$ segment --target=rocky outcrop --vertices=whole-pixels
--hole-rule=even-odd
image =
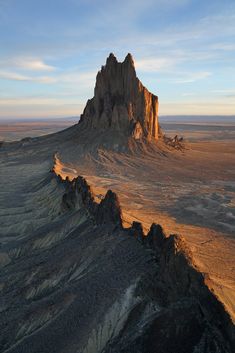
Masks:
[[[217,298],[215,294],[210,289],[208,285],[208,276],[201,273],[193,263],[193,259],[192,254],[183,237],[178,235],[170,235],[168,238],[164,233],[160,225],[152,225],[151,229],[146,238],[150,237],[151,241],[152,247],[156,253],[159,269],[158,273],[155,279],[157,284],[157,291],[162,293],[160,301],[167,310],[164,317],[157,318],[152,322],[147,330],[146,335],[148,337],[147,352],[164,352],[172,349],[175,352],[198,352],[223,353],[232,351],[235,347],[235,332],[233,324],[223,305]],[[168,336],[169,328],[171,332],[171,343],[164,338]],[[162,321],[159,327],[159,319]]]
[[[133,221],[131,228],[129,229],[129,233],[130,235],[135,237],[136,239],[142,243],[143,243],[145,237],[144,234],[143,227],[141,222]]]
[[[65,193],[63,194],[61,206],[62,211],[65,212],[72,210],[75,210],[82,207],[86,210],[95,221],[96,225],[102,225],[109,224],[117,226],[122,228],[122,214],[120,204],[117,196],[112,190],[108,190],[105,196],[100,203],[97,203],[94,198],[93,193],[85,178],[79,176],[71,181],[67,180],[69,179],[63,180],[60,175],[56,175],[58,182],[63,184],[65,187]]]
[[[115,55],[111,54],[107,59],[106,64],[97,74],[94,97],[88,101],[80,120],[80,125],[89,130],[111,130],[118,131],[137,140],[144,138],[158,140],[160,133],[158,121],[158,97],[149,92],[142,84],[137,77],[132,56],[128,54],[122,63],[118,62]]]
[[[112,223],[110,224],[115,224],[118,226],[122,226],[122,216],[120,204],[117,196],[113,191],[109,190],[108,190],[105,196],[101,201],[97,209],[96,216],[96,220],[98,224],[107,224]]]
[[[74,190],[74,192],[76,196],[78,204],[81,205],[87,209],[91,214],[95,213],[97,208],[97,204],[94,200],[94,197],[91,188],[88,184],[85,178],[78,176],[77,178],[73,180]]]
[[[185,145],[183,137],[178,137],[178,135],[176,135],[172,138],[165,135],[163,135],[163,140],[166,145],[174,148],[175,149],[181,150],[185,148]]]
[[[91,189],[84,178],[78,177],[71,182],[57,178],[65,186],[66,192],[63,201],[73,205],[74,209],[78,207],[86,211],[99,229],[110,229],[122,236],[133,239],[142,247],[146,260],[152,263],[151,267],[146,266],[146,275],[140,281],[130,302],[140,303],[128,309],[129,315],[125,311],[126,318],[123,328],[115,338],[107,342],[103,351],[109,353],[129,353],[136,352],[153,353],[158,352],[163,353],[167,352],[182,353],[231,353],[235,345],[235,334],[233,324],[223,305],[210,288],[208,276],[201,273],[194,264],[192,254],[185,241],[181,236],[177,235],[166,236],[162,227],[158,224],[153,223],[148,233],[144,234],[142,223],[134,221],[129,229],[124,228],[122,222],[122,211],[116,194],[109,190],[100,203],[96,203]],[[128,251],[131,255],[133,249],[129,247]],[[66,212],[71,210],[71,207],[67,207]]]
[[[79,177],[70,182],[52,174],[44,179],[38,178],[37,195],[48,203],[49,218],[46,223],[30,231],[28,235],[18,238],[9,249],[9,243],[1,244],[1,251],[10,262],[5,264],[0,273],[0,301],[1,305],[0,326],[0,351],[4,353],[62,353],[66,352],[103,353],[173,353],[234,353],[234,327],[224,307],[208,286],[208,278],[194,266],[192,257],[183,238],[176,235],[166,236],[161,226],[153,223],[148,234],[144,234],[142,224],[135,221],[129,229],[122,226],[121,211],[117,196],[110,190],[98,204],[86,179]],[[33,214],[37,222],[39,212]],[[44,203],[40,208],[45,209]]]
[[[143,302],[130,313],[125,327],[118,337],[107,346],[105,353],[130,353],[134,352],[151,353],[163,353],[167,352],[182,353],[231,353],[235,347],[235,333],[233,324],[228,314],[221,303],[207,285],[207,279],[193,264],[192,255],[183,238],[178,235],[165,236],[161,225],[153,224],[147,235],[143,235],[142,226],[139,222],[134,222],[128,234],[135,237],[147,250],[152,249],[157,265],[157,270],[150,279],[146,277],[141,283],[136,294],[138,297],[147,296],[149,301],[145,308]]]

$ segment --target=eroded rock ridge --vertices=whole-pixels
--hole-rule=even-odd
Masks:
[[[122,212],[117,195],[110,190],[99,201],[84,177],[78,177],[70,182],[68,178],[64,180],[53,172],[38,179],[33,201],[38,197],[43,204],[39,204],[35,218],[41,215],[45,221],[33,229],[22,228],[21,232],[22,236],[12,240],[12,245],[1,243],[1,252],[7,254],[8,258],[1,269],[0,284],[0,301],[1,305],[0,326],[0,351],[4,353],[62,353],[66,352],[99,353],[172,353],[234,353],[234,327],[224,307],[209,288],[209,279],[194,266],[190,253],[183,239],[179,236],[172,235],[167,237],[160,225],[153,224],[148,234],[144,234],[142,224],[136,221],[128,228],[124,228],[122,222]]]
[[[210,278],[201,273],[194,264],[192,254],[183,237],[178,235],[166,236],[161,225],[153,223],[148,233],[144,235],[142,223],[134,221],[130,228],[124,229],[122,223],[122,211],[116,194],[109,190],[99,204],[95,202],[92,191],[85,179],[81,177],[75,178],[72,182],[64,181],[59,176],[59,181],[66,184],[67,194],[71,186],[80,206],[85,207],[98,226],[103,226],[108,224],[128,237],[135,238],[143,247],[143,253],[151,251],[156,263],[156,272],[152,273],[151,284],[147,282],[150,280],[143,277],[134,295],[147,296],[142,303],[131,311],[126,321],[124,330],[117,337],[106,344],[103,352],[107,353],[148,352],[152,353],[159,352],[167,352],[230,353],[235,343],[234,327],[229,316],[221,303],[210,289]],[[156,305],[158,309],[150,309],[149,317],[145,317],[146,306]],[[137,333],[136,325],[142,325],[141,331]],[[150,270],[146,267],[146,273]],[[136,317],[134,322],[132,316]]]

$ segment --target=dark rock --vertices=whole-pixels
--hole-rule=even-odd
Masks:
[[[85,178],[78,176],[74,181],[76,192],[79,202],[83,207],[87,208],[89,212],[94,213],[97,205],[96,204],[94,200],[94,197],[91,188],[88,184]]]
[[[178,135],[175,135],[174,138],[169,137],[165,135],[163,136],[163,140],[165,143],[167,145],[174,148],[175,149],[181,150],[184,149],[184,141],[183,137],[180,137],[179,139]]]
[[[163,245],[166,238],[166,237],[161,226],[161,225],[153,223],[151,226],[150,230],[146,237],[145,238],[145,243],[151,247],[158,248],[162,248]]]
[[[235,334],[233,324],[223,305],[210,289],[210,279],[199,271],[194,264],[192,254],[183,238],[178,235],[171,235],[167,237],[159,224],[153,223],[148,234],[144,235],[142,223],[133,221],[132,227],[125,231],[122,226],[122,215],[120,205],[116,194],[109,190],[100,204],[96,203],[90,187],[84,178],[80,177],[72,181],[67,180],[63,181],[58,176],[58,181],[64,185],[66,193],[63,197],[63,205],[69,210],[79,204],[79,209],[87,211],[98,226],[99,230],[109,229],[125,239],[128,233],[131,239],[136,238],[136,247],[140,248],[142,243],[143,252],[147,262],[151,263],[150,267],[146,266],[146,276],[142,277],[133,298],[142,298],[140,304],[130,309],[124,328],[116,338],[106,343],[104,353],[128,353],[138,352],[153,353],[157,352],[162,353],[168,352],[181,353],[232,353],[235,343]],[[133,247],[127,249],[123,248],[126,258],[133,253]]]
[[[62,211],[74,210],[73,209],[75,208],[76,202],[76,196],[74,192],[72,191],[68,191],[70,192],[65,193],[62,198]]]
[[[113,130],[118,131],[133,137],[138,140],[144,138],[157,140],[160,133],[158,121],[158,97],[150,93],[142,84],[137,77],[132,56],[128,54],[122,63],[118,62],[112,53],[107,59],[106,64],[97,74],[94,97],[88,101],[80,120],[80,125],[89,130],[93,129],[104,130]]]
[[[109,189],[105,196],[101,201],[97,208],[97,209],[95,217],[98,224],[110,224],[108,223],[114,224],[118,226],[122,226],[122,218],[121,209],[118,198],[116,194],[110,190]]]
[[[145,237],[144,235],[142,223],[135,221],[133,221],[132,225],[129,231],[130,235],[135,237],[136,239],[142,243],[143,243]]]

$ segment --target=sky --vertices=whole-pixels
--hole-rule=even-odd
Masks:
[[[135,59],[137,75],[145,86],[153,93],[159,96],[159,115],[235,115],[235,0],[81,0],[0,0],[0,118],[29,118],[77,116],[82,112],[87,100],[93,96],[96,75],[111,51],[121,62],[129,51]]]

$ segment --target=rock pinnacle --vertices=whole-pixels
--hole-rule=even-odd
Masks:
[[[88,101],[81,117],[80,124],[87,129],[106,130],[115,130],[132,137],[137,140],[142,139],[155,140],[159,139],[158,109],[158,97],[148,91],[142,84],[136,75],[134,61],[131,54],[128,54],[123,62],[119,62],[112,52],[106,60],[106,65],[101,68],[97,75],[94,93],[94,97]]]

